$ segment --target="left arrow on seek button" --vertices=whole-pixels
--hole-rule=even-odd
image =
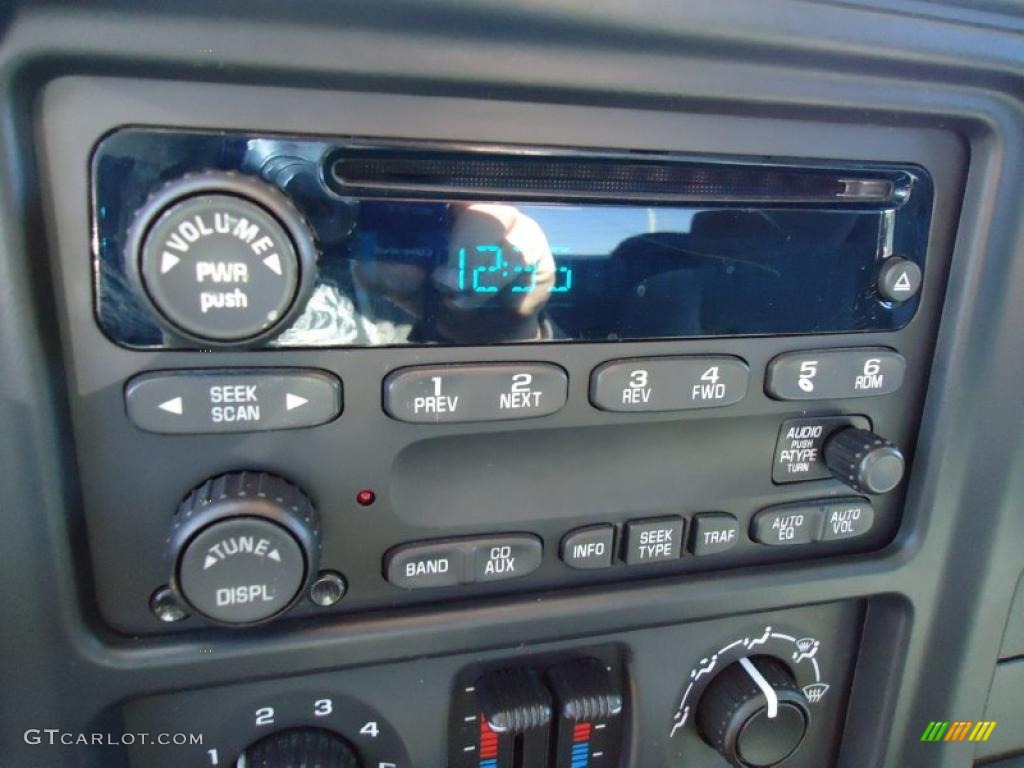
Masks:
[[[166,412],[179,416],[183,414],[183,398],[179,396],[158,405],[158,408]]]

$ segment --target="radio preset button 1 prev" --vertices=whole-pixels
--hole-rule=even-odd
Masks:
[[[540,363],[495,363],[487,364],[432,366],[401,369],[390,374],[384,382],[384,409],[392,417],[401,421],[416,423],[445,423],[491,421],[530,418],[548,415],[560,410],[567,402],[568,376],[560,366]]]
[[[687,356],[621,360],[606,362],[592,372],[590,386],[590,399],[596,407],[606,411],[627,412],[649,412],[683,410],[724,406],[736,403],[744,398],[748,389],[749,369],[743,359],[727,356]]]
[[[335,419],[342,411],[342,383],[331,373],[308,369],[206,369],[147,373],[131,379],[125,389],[126,410],[131,421],[142,430],[166,434],[189,434],[263,431],[315,426]]]
[[[779,400],[805,400],[842,399],[889,394],[898,390],[903,382],[906,366],[904,357],[893,350],[882,348],[854,348],[844,349],[816,350],[783,354],[773,359],[768,365],[765,388],[769,395]]]

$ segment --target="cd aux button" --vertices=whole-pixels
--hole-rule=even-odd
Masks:
[[[887,394],[897,391],[902,385],[907,363],[901,354],[886,348],[843,349],[817,350],[782,354],[768,364],[765,388],[770,397],[781,400],[811,400],[855,398]]]
[[[204,369],[148,373],[133,377],[125,388],[126,411],[132,422],[145,431],[167,434],[192,434],[265,431],[315,426],[334,420],[342,411],[342,384],[334,375],[323,371],[304,369]]]
[[[737,403],[746,396],[750,370],[744,360],[728,356],[710,356],[694,357],[686,356],[620,360],[607,362],[597,367],[591,375],[590,398],[594,406],[602,410],[620,412],[649,412],[682,410],[725,406]]]
[[[413,423],[446,423],[492,421],[531,418],[553,414],[566,404],[569,379],[565,371],[556,365],[539,363],[506,363],[416,367],[398,370],[389,375],[384,381],[384,410],[394,419]]]

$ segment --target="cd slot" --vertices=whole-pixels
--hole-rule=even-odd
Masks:
[[[332,190],[343,197],[356,196],[573,201],[623,201],[662,204],[705,202],[745,204],[770,202],[774,205],[872,205],[897,206],[906,200],[912,181],[909,176],[889,179],[878,175],[778,166],[703,164],[649,156],[549,155],[538,152],[455,151],[426,149],[343,147],[328,155],[324,176]]]

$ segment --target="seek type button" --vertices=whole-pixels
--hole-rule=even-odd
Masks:
[[[681,556],[681,545],[684,529],[684,520],[678,516],[652,519],[631,521],[626,523],[624,535],[623,558],[627,565],[635,565],[676,560]]]
[[[820,506],[815,502],[782,505],[766,509],[756,514],[752,522],[751,537],[757,542],[772,546],[784,546],[806,544],[816,541],[821,531],[822,519]]]
[[[548,415],[561,409],[567,400],[568,378],[564,370],[555,365],[536,363],[520,364],[492,364],[419,367],[399,370],[389,375],[384,384],[384,409],[392,417],[401,421],[420,423],[470,422],[529,418]]]
[[[132,379],[125,388],[126,412],[139,429],[166,434],[222,433],[287,429],[318,425],[334,419],[340,414],[342,406],[342,383],[333,375],[322,371],[299,369],[204,369],[143,374]]]
[[[870,421],[864,416],[827,416],[785,420],[781,427],[776,444],[772,472],[773,483],[781,484],[829,478],[834,474],[826,465],[822,453],[825,442],[837,430],[847,427],[871,429]]]

